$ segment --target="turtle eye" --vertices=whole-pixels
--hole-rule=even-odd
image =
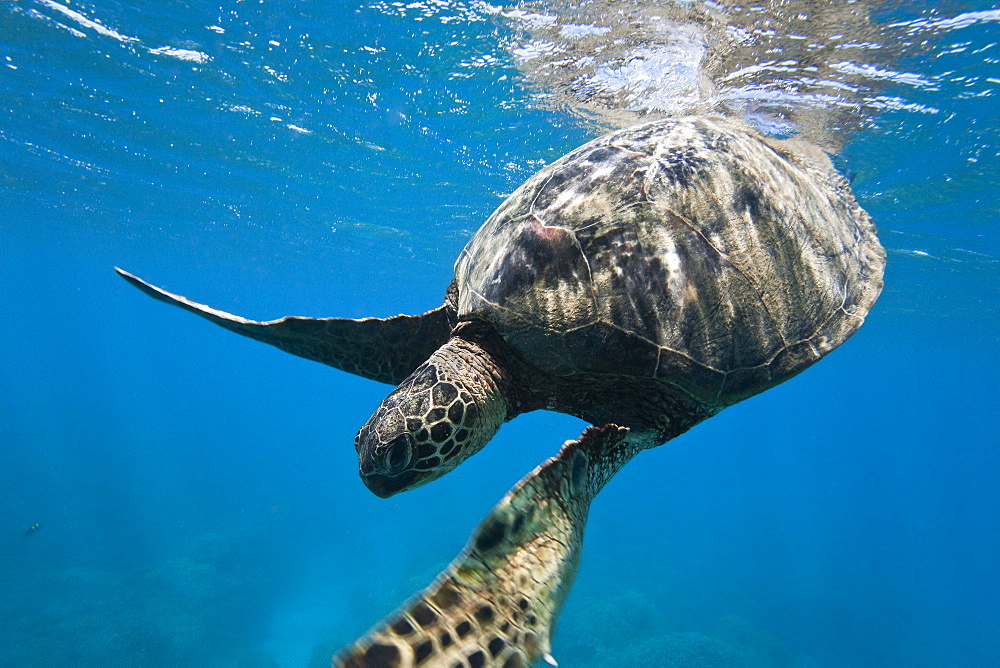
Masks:
[[[409,460],[413,444],[413,437],[408,433],[404,433],[399,435],[387,444],[387,450],[386,461],[392,473],[398,473],[404,469]]]

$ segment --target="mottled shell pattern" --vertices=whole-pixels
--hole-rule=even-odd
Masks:
[[[529,179],[491,217],[470,241],[456,262],[459,320],[485,319],[528,360],[550,374],[566,377],[582,374],[655,379],[681,389],[706,407],[719,409],[778,384],[815,362],[856,332],[881,290],[885,257],[871,221],[823,153],[797,150],[794,143],[767,139],[720,116],[659,120],[610,134],[578,148]]]

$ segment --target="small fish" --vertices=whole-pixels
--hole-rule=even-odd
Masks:
[[[42,523],[36,523],[32,525],[25,531],[24,536],[26,538],[30,537],[36,534],[42,527]]]

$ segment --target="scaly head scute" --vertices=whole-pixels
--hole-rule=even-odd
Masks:
[[[480,450],[490,440],[507,417],[507,403],[496,380],[501,376],[494,360],[475,344],[456,338],[444,345],[388,396],[358,433],[355,443],[362,479],[372,492],[383,498],[420,486],[443,475]]]

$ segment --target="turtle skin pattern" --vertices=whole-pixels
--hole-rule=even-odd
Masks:
[[[764,138],[719,116],[657,121],[606,135],[577,149],[529,179],[491,217],[466,246],[456,263],[459,320],[487,320],[510,345],[545,372],[599,387],[624,377],[657,381],[688,394],[710,414],[788,379],[833,349],[857,330],[881,289],[885,257],[871,221],[825,155],[792,150],[792,144]]]
[[[578,440],[565,442],[557,455],[549,459],[516,484],[482,521],[461,553],[433,583],[351,645],[332,657],[333,668],[528,668],[542,658],[554,664],[550,654],[553,627],[572,584],[578,566],[590,503],[605,485],[641,448],[627,439],[628,430],[614,425],[587,428]]]

